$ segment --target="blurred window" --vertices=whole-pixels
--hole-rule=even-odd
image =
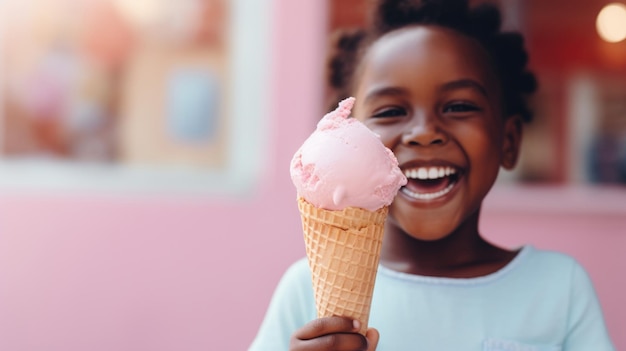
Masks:
[[[90,186],[125,184],[133,188],[189,187],[193,189],[250,189],[262,163],[263,138],[245,133],[263,133],[266,76],[268,69],[269,0],[252,3],[241,0],[9,0],[2,5],[2,77],[0,139],[0,183],[30,186],[54,181],[34,173],[53,174],[61,186],[75,181]],[[253,97],[242,107],[235,105],[234,101],[245,94]],[[243,82],[246,75],[264,78],[253,82]]]

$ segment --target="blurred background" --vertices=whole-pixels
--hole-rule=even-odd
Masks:
[[[0,350],[244,350],[254,337],[275,286],[287,266],[304,255],[299,216],[288,171],[290,158],[324,112],[324,54],[329,33],[338,28],[364,25],[368,0],[287,1],[283,0],[3,0],[0,7]],[[618,349],[626,348],[626,339],[619,330],[626,322],[626,261],[622,254],[626,241],[626,3],[597,0],[503,0],[498,2],[505,16],[505,28],[523,31],[540,88],[533,102],[536,118],[526,129],[521,163],[515,171],[503,173],[486,201],[481,229],[491,240],[511,248],[527,243],[572,254],[587,268],[597,288],[611,334]]]
[[[260,68],[269,66],[268,34],[267,18],[237,10],[235,2],[220,0],[195,0],[175,1],[153,0],[39,0],[17,1],[4,1],[2,56],[3,74],[0,185],[30,189],[37,188],[116,190],[182,190],[184,184],[190,191],[207,190],[241,194],[252,190],[252,179],[262,163],[263,112],[267,99],[264,85],[268,80],[268,73]],[[245,98],[245,103],[235,105],[235,100]],[[254,55],[256,63],[246,58]]]

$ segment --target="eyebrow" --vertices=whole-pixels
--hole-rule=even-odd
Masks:
[[[463,79],[455,80],[443,84],[439,89],[441,91],[448,91],[452,90],[469,88],[477,91],[486,97],[489,97],[486,88],[481,84],[475,80],[468,78]],[[403,88],[393,87],[384,87],[380,88],[376,88],[368,92],[364,100],[364,104],[371,100],[383,96],[404,96],[408,94],[407,90]]]
[[[441,91],[446,91],[459,89],[470,88],[476,90],[486,97],[489,97],[486,89],[483,85],[476,81],[472,79],[466,78],[468,79],[462,79],[449,82],[443,84],[440,88]]]
[[[383,96],[403,96],[408,94],[407,90],[402,88],[392,87],[384,87],[380,88],[376,88],[367,93],[363,103],[366,103],[371,100]]]

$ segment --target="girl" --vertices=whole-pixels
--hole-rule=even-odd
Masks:
[[[391,351],[418,350],[493,350],[585,350],[606,351],[613,350],[593,288],[585,271],[570,257],[525,246],[514,250],[499,247],[483,239],[478,230],[481,203],[494,183],[500,167],[512,169],[518,159],[523,123],[532,117],[524,98],[535,90],[534,76],[526,70],[527,57],[520,34],[500,32],[500,16],[496,8],[489,6],[471,9],[464,0],[417,1],[383,0],[377,4],[373,23],[367,31],[353,33],[337,38],[338,50],[330,61],[330,82],[338,100],[355,95],[354,116],[379,135],[386,146],[393,151],[409,181],[399,192],[390,208],[372,306],[369,332],[365,337],[356,332],[361,322],[341,317],[317,318],[308,267],[305,259],[294,264],[283,277],[251,350],[368,350]]]

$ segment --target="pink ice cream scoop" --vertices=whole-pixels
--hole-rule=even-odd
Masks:
[[[341,102],[336,110],[324,116],[314,131],[295,154],[291,162],[291,177],[299,196],[318,207],[330,210],[341,210],[348,207],[357,207],[375,211],[391,204],[400,187],[406,184],[407,180],[399,168],[397,160],[392,152],[385,147],[378,136],[355,118],[349,118],[355,99],[349,97]]]

